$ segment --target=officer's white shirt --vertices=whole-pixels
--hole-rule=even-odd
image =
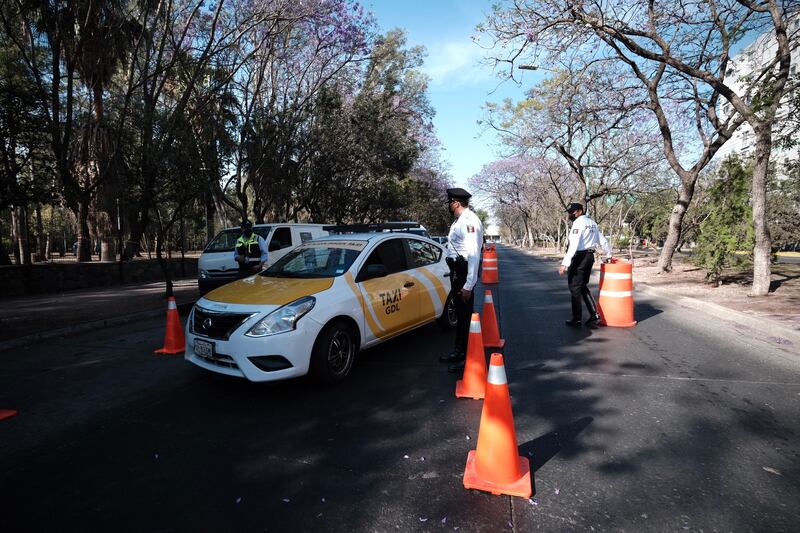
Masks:
[[[562,262],[562,266],[569,267],[573,257],[577,251],[593,249],[600,245],[607,259],[612,257],[612,251],[608,242],[599,229],[596,223],[586,215],[581,215],[574,220],[569,234],[569,244],[567,252]]]
[[[467,261],[468,271],[464,288],[472,291],[477,281],[477,275],[480,262],[480,255],[483,242],[483,230],[481,221],[475,213],[466,207],[457,220],[451,226],[448,234],[447,257],[455,258],[460,255]]]

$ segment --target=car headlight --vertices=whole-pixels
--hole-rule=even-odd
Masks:
[[[209,277],[208,271],[201,269],[199,269],[198,272],[199,278],[202,279],[208,279]]]
[[[314,297],[306,296],[283,306],[277,309],[256,323],[245,335],[251,337],[262,337],[286,332],[295,329],[297,321],[315,307],[316,300]]]

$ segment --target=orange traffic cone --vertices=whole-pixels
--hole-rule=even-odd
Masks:
[[[19,413],[15,410],[7,409],[0,409],[0,420],[4,420],[15,416]]]
[[[486,396],[482,412],[476,450],[469,451],[463,481],[465,488],[483,490],[497,495],[502,494],[530,498],[532,490],[529,459],[519,456],[510,399],[502,354],[492,353],[486,388]]]
[[[165,336],[164,347],[155,351],[156,354],[178,354],[185,351],[185,339],[175,299],[172,295],[168,300],[167,319],[166,332]]]
[[[455,394],[457,398],[467,397],[475,399],[480,399],[484,398],[486,382],[487,370],[481,331],[481,323],[478,313],[473,313],[471,318],[466,361],[464,370],[463,379],[457,381]]]
[[[481,328],[484,341],[484,347],[499,348],[503,348],[505,343],[500,337],[498,325],[495,312],[491,290],[486,290],[485,293],[484,303],[481,315]]]

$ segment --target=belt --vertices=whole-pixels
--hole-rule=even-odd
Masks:
[[[594,253],[595,250],[593,249],[585,249],[584,250],[580,250],[576,251],[579,253],[581,252],[586,253],[586,252],[590,253]]]

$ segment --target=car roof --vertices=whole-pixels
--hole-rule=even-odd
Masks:
[[[423,236],[413,233],[404,231],[397,231],[395,232],[375,232],[369,233],[337,234],[328,235],[320,237],[314,239],[314,242],[353,240],[362,240],[366,241],[375,240],[383,240],[394,237],[411,237],[425,239]]]

